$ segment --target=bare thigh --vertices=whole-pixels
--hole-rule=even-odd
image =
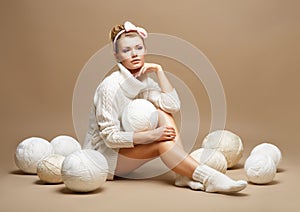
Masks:
[[[119,152],[117,164],[115,172],[116,175],[121,176],[130,172],[138,168],[144,164],[158,157],[159,155],[157,148],[155,144],[151,143],[152,144],[139,145],[135,145],[135,147],[133,148],[123,148],[119,150]]]
[[[122,148],[119,150],[119,154],[116,168],[115,173],[116,175],[121,176],[130,172],[138,168],[144,164],[160,156],[158,149],[158,145],[155,141],[154,143],[146,144],[136,145],[132,148]],[[159,119],[158,126],[166,126],[164,125],[173,126],[175,129],[177,137],[174,140],[178,141],[179,137],[179,133],[177,129],[173,118],[171,114],[165,112],[159,109],[158,108],[159,115]]]

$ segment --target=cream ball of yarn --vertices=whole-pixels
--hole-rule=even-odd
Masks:
[[[125,131],[131,131],[138,132],[146,130],[154,129],[157,127],[158,121],[158,112],[155,106],[150,102],[144,99],[136,99],[132,101],[124,108],[124,110],[122,114],[122,125]]]
[[[256,184],[265,184],[270,182],[274,179],[276,172],[276,166],[274,162],[270,156],[261,154],[255,154],[251,155],[246,159],[244,169],[246,173],[246,175],[249,181]]]
[[[43,181],[47,183],[62,183],[61,169],[63,161],[64,161],[65,157],[61,155],[53,154],[44,158],[38,163],[37,170],[38,177]]]
[[[226,173],[227,167],[227,162],[225,156],[219,151],[214,149],[210,149],[200,148],[190,153],[190,156],[195,159],[198,163],[207,165],[214,169],[215,169],[223,173]]]
[[[202,145],[203,148],[214,149],[219,151],[222,152],[225,157],[227,161],[227,168],[230,168],[236,165],[242,157],[243,153],[243,144],[241,138],[237,135],[227,130],[217,130],[208,134],[204,139]]]
[[[253,149],[250,154],[265,154],[271,157],[274,162],[276,166],[277,168],[282,158],[282,155],[280,149],[276,146],[270,143],[262,143],[253,148]]]
[[[37,166],[40,161],[45,157],[53,153],[53,148],[51,144],[46,140],[42,138],[38,137],[31,137],[26,139],[19,143],[16,149],[15,154],[14,156],[17,167],[26,173],[36,174],[37,172]]]
[[[70,136],[65,135],[61,135],[52,139],[50,142],[53,147],[54,153],[57,154],[64,156],[67,156],[73,152],[74,152],[81,149],[81,146],[77,140]]]
[[[68,155],[65,159],[62,165],[62,177],[63,181],[67,188],[73,191],[78,192],[89,192],[100,188],[102,184],[106,181],[108,173],[108,164],[106,158],[99,152],[94,150],[88,149],[79,150]]]

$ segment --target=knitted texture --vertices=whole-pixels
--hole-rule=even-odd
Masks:
[[[236,165],[242,157],[243,153],[243,145],[242,141],[239,136],[227,130],[217,130],[213,132],[212,132],[205,137],[203,141],[202,146],[204,148],[217,150],[223,153],[227,161],[227,168],[230,168]]]
[[[237,192],[242,190],[247,186],[247,182],[243,180],[241,180],[235,181],[230,178],[222,173],[206,165],[199,165],[194,171],[193,176],[193,180],[198,181],[202,183],[206,192],[221,192],[228,193]]]
[[[196,160],[199,164],[205,164],[223,173],[226,173],[227,167],[227,162],[225,156],[219,151],[214,149],[210,149],[200,148],[190,153],[190,156]]]
[[[90,110],[88,131],[86,135],[83,148],[87,148],[97,150],[105,156],[108,162],[109,168],[109,174],[108,179],[112,180],[117,160],[117,156],[119,148],[129,148],[133,147],[133,131],[129,132],[125,131],[121,123],[121,117],[126,106],[135,99],[145,99],[151,102],[156,107],[160,108],[165,111],[171,113],[177,112],[180,108],[180,103],[179,98],[175,89],[167,93],[162,93],[158,84],[152,79],[146,75],[143,75],[139,78],[134,78],[130,72],[120,63],[118,63],[119,70],[114,72],[103,80],[97,88],[93,99],[93,103]]]
[[[102,154],[97,151],[91,150],[85,149],[87,150],[79,150],[73,153],[66,157],[62,165],[62,170],[61,170],[63,182],[65,183],[66,187],[73,191],[78,192],[89,192],[98,189],[106,181],[108,169],[108,165],[106,159]]]
[[[253,148],[253,149],[250,154],[252,155],[255,154],[262,154],[270,156],[271,158],[274,162],[277,168],[282,158],[282,156],[281,152],[279,148],[273,144],[269,143],[262,143]]]
[[[245,170],[248,180],[253,183],[258,184],[264,184],[269,183],[274,179],[276,172],[276,166],[274,162],[270,156],[262,154],[251,154],[247,159],[245,162],[244,170]]]
[[[17,146],[15,154],[15,162],[18,168],[27,173],[37,174],[37,166],[40,161],[45,157],[53,153],[53,149],[50,143],[46,140],[42,138],[36,137],[31,137],[24,140]]]
[[[73,138],[74,137],[64,135],[60,135],[51,140],[50,143],[52,146],[55,154],[61,155],[63,156],[67,156],[73,152],[81,149],[81,146],[78,141]]]
[[[122,117],[122,125],[124,129],[124,130],[138,132],[148,130],[152,130],[156,128],[158,123],[158,112],[156,108],[154,107],[152,103],[144,99],[135,99],[126,106],[123,112]]]
[[[37,168],[37,172],[39,179],[47,183],[60,183],[62,182],[61,171],[62,164],[65,158],[64,156],[55,154],[53,154],[46,157],[39,162]]]

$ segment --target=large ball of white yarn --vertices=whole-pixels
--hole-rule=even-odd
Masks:
[[[254,154],[249,156],[245,162],[244,170],[245,170],[248,180],[253,183],[258,184],[265,184],[270,182],[274,179],[276,172],[276,166],[271,157],[267,155],[259,154]]]
[[[73,191],[78,192],[87,192],[95,190],[99,188],[106,181],[108,173],[108,166],[107,161],[103,155],[99,152],[94,150],[88,149],[79,150],[73,153],[66,157],[63,163],[61,172],[63,181],[65,183],[66,187]]]
[[[198,163],[203,164],[205,164],[223,173],[226,173],[227,167],[227,162],[224,155],[219,151],[214,149],[210,149],[200,148],[191,153],[190,156],[195,159]]]
[[[229,131],[225,130],[218,130],[208,134],[204,139],[202,145],[203,148],[213,149],[218,150],[223,153],[227,161],[227,168],[233,167],[234,166],[238,163],[241,158],[243,154],[243,146],[242,141],[239,136]]]
[[[42,138],[36,137],[31,137],[22,141],[17,147],[15,153],[15,162],[18,168],[27,173],[37,174],[37,166],[40,161],[45,157],[53,153],[53,149],[50,143],[46,140]]]
[[[264,154],[270,156],[274,162],[276,166],[277,168],[281,160],[282,156],[280,149],[276,146],[272,144],[268,143],[263,143],[258,145],[254,148],[253,149],[250,154]]]
[[[52,139],[51,142],[50,142],[53,147],[55,155],[56,154],[58,154],[63,156],[67,156],[73,152],[74,152],[81,149],[81,146],[78,141],[73,138],[73,137],[65,135],[61,135]]]
[[[122,125],[125,131],[132,131],[137,132],[147,130],[154,129],[157,127],[158,121],[158,112],[154,105],[150,102],[144,99],[136,99],[132,101],[125,107],[125,108],[122,114]]]
[[[61,183],[62,181],[61,170],[62,164],[65,158],[64,156],[55,154],[53,154],[44,158],[38,163],[37,170],[38,177],[43,181],[49,183]]]

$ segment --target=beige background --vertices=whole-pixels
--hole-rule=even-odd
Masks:
[[[136,1],[132,0],[120,1],[72,0],[49,1],[29,0],[2,0],[0,10],[1,31],[0,35],[1,105],[1,126],[2,144],[0,157],[1,165],[1,184],[0,203],[1,211],[177,211],[221,211],[295,211],[299,206],[299,153],[299,122],[300,114],[299,83],[300,27],[299,0],[251,0],[163,1]],[[94,53],[109,42],[108,33],[112,26],[129,20],[136,24],[144,27],[150,32],[166,33],[185,39],[201,50],[213,64],[224,86],[227,104],[227,117],[226,128],[235,132],[243,139],[245,150],[243,159],[238,167],[227,172],[234,178],[246,179],[242,167],[250,151],[257,144],[265,141],[274,143],[282,150],[283,160],[273,183],[263,186],[249,185],[243,192],[232,196],[197,192],[173,186],[173,177],[172,172],[150,180],[122,180],[106,183],[102,189],[87,195],[72,194],[61,185],[44,185],[33,175],[23,175],[18,172],[13,160],[13,154],[18,143],[29,136],[39,136],[50,140],[61,133],[76,137],[72,121],[72,96],[76,80],[83,66]],[[163,58],[155,58],[170,72],[179,75],[191,88],[201,110],[201,127],[195,148],[199,147],[203,138],[209,130],[210,114],[210,103],[203,86],[193,80],[180,64]]]

